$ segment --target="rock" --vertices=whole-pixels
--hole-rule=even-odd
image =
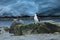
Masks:
[[[43,22],[45,23],[39,23],[35,24],[35,23],[26,24],[26,25],[19,23],[15,23],[11,25],[10,30],[10,31],[8,32],[13,33],[16,35],[30,34],[34,34],[45,33],[49,33],[60,32],[60,27],[59,26],[48,22]]]

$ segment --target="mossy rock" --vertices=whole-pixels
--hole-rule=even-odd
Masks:
[[[14,33],[15,35],[19,34],[20,29],[21,31],[20,26],[24,24],[20,23],[17,23],[15,22],[13,23],[12,24],[10,28],[9,33]],[[20,33],[21,35],[23,34],[21,33]]]
[[[26,35],[29,31],[31,33],[29,34],[34,34],[39,33],[37,34],[42,33],[49,33],[60,32],[60,26],[58,26],[58,25],[46,22],[42,23],[38,23],[34,24],[36,23],[25,24],[27,25],[19,23],[14,23],[10,28],[10,33],[14,33],[16,35],[23,35],[25,31]]]
[[[60,26],[59,26],[55,24],[45,22],[46,27],[49,28],[52,33],[56,32],[60,32]]]

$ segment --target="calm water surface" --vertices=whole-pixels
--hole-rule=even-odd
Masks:
[[[0,21],[0,27],[5,26],[12,26],[10,25],[14,22],[12,21]],[[34,20],[22,20],[24,24],[26,24],[34,22]]]
[[[11,25],[13,21],[0,21],[0,27],[5,26],[11,26]],[[60,18],[43,18],[39,20],[42,21],[51,20],[56,22],[60,22]],[[25,19],[23,19],[25,20],[21,20],[26,24],[34,22],[33,18],[32,20]]]

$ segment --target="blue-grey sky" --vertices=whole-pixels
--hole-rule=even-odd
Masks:
[[[0,0],[0,15],[4,14],[5,13],[11,14],[10,13],[15,16],[17,16],[28,15],[32,16],[37,12],[42,12],[47,11],[47,10],[56,8],[60,6],[60,0]]]

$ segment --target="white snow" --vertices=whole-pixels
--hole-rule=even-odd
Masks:
[[[56,40],[60,40],[60,34],[34,34],[28,35],[16,36],[10,36],[13,35],[8,33],[8,32],[4,32],[6,33],[0,34],[0,40],[54,40],[52,39]]]

